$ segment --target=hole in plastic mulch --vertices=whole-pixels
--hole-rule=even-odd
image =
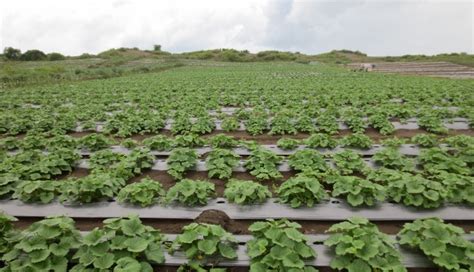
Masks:
[[[238,246],[239,245],[243,246],[246,245],[246,242],[238,242]]]
[[[338,200],[331,200],[331,204],[339,204],[342,203]]]
[[[227,203],[223,200],[219,200],[215,203],[220,204],[224,204]]]
[[[314,241],[313,244],[314,245],[320,245],[324,244],[324,241],[316,240],[318,241]]]

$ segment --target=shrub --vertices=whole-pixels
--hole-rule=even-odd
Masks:
[[[271,193],[267,187],[253,181],[249,181],[232,179],[226,184],[226,187],[224,194],[225,198],[231,202],[241,205],[245,205],[256,204],[266,202],[267,198],[271,197]]]

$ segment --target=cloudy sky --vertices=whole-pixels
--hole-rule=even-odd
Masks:
[[[374,55],[433,54],[445,52],[463,52],[474,53],[473,17],[474,1],[469,0],[188,0],[158,1],[154,0],[21,0],[3,1],[0,7],[0,47],[12,46],[24,50],[35,48],[48,52],[56,51],[75,56],[84,52],[97,53],[113,47],[137,47],[150,50],[154,44],[161,44],[164,50],[174,52],[219,48],[248,49],[253,52],[270,49],[297,51],[313,54],[342,48],[362,51]]]

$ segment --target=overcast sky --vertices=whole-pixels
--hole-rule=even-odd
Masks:
[[[474,0],[324,0],[188,0],[159,1],[155,0],[1,0],[0,47],[12,46],[24,50],[35,48],[48,52],[56,51],[71,55],[77,55],[84,52],[97,53],[110,48],[125,47],[137,47],[150,50],[154,44],[161,44],[164,51],[178,52],[219,48],[248,49],[253,52],[271,49],[302,52],[313,54],[338,49],[359,50],[373,55],[433,54],[447,52],[463,52],[474,53],[474,41],[473,26]]]

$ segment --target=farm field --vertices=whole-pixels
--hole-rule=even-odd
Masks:
[[[438,77],[442,77],[464,79],[470,79],[474,78],[474,68],[467,66],[447,62],[376,62],[373,71],[385,73],[395,73],[411,75],[420,75]],[[352,63],[347,66],[350,67],[357,67],[361,64],[356,63]]]
[[[441,78],[380,73],[356,73],[335,65],[286,62],[237,63],[193,60],[153,66],[157,72],[119,76],[113,78],[0,88],[0,271],[317,271],[474,271],[474,80]],[[427,74],[427,65],[411,65],[412,72]],[[379,69],[396,69],[388,66]]]

